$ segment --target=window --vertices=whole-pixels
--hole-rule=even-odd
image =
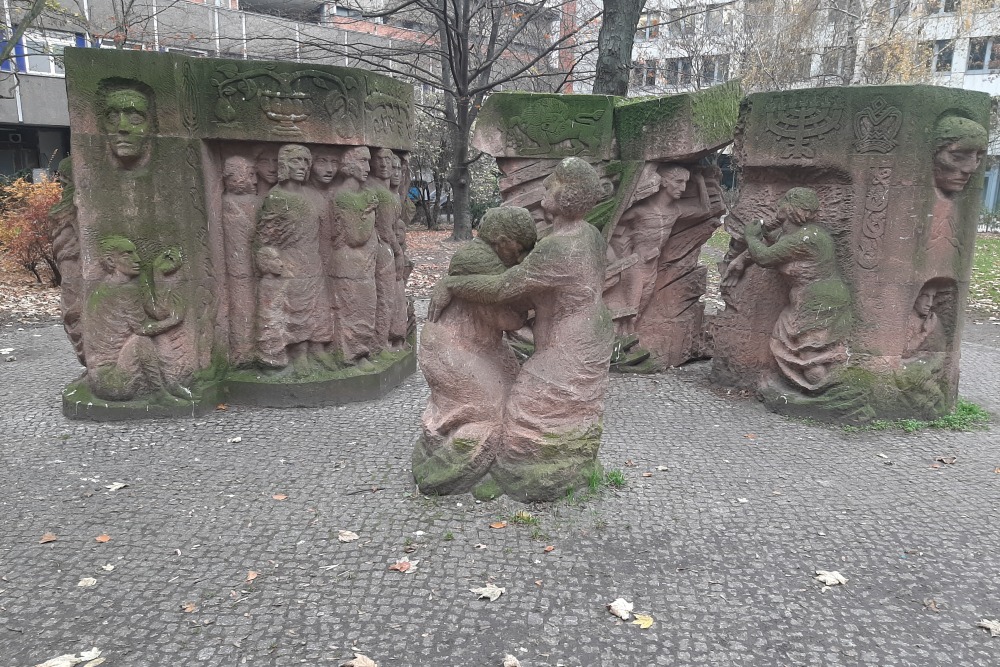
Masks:
[[[967,71],[987,71],[1000,69],[1000,36],[992,36],[990,37],[979,37],[970,39],[969,54],[967,64]]]
[[[657,85],[658,67],[658,59],[650,59],[645,61],[637,61],[633,62],[632,78],[632,83],[637,86],[644,87],[652,87]]]
[[[26,32],[24,36],[25,58],[24,57],[25,71],[33,74],[64,75],[62,55],[66,46],[74,46],[76,42],[75,34],[55,31],[44,31],[42,32]]]
[[[722,83],[728,80],[730,57],[728,54],[707,56],[702,59],[700,77],[700,84],[709,86]]]
[[[692,7],[683,7],[668,10],[669,30],[669,35],[674,38],[681,38],[691,36],[695,33],[695,22],[696,10]]]
[[[690,57],[676,58],[665,60],[664,69],[664,78],[667,85],[676,86],[688,85],[691,81],[692,62]]]
[[[960,5],[960,0],[927,0],[926,6],[928,15],[937,14],[946,14],[953,13],[959,9]]]
[[[723,33],[724,21],[723,6],[719,5],[709,5],[705,14],[705,29],[708,34],[719,34]]]
[[[951,72],[954,47],[954,43],[950,40],[938,40],[927,44],[929,59],[928,65],[931,70],[935,72]]]
[[[636,41],[647,41],[658,37],[661,20],[661,16],[659,12],[644,12],[640,17],[636,33]]]

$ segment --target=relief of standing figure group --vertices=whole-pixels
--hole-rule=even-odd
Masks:
[[[222,214],[228,295],[230,365],[257,368],[269,375],[297,376],[352,367],[367,369],[381,352],[406,349],[411,325],[404,288],[411,264],[405,257],[405,225],[401,195],[405,159],[388,149],[359,146],[343,148],[288,144],[259,146],[255,153],[234,151],[223,160],[224,187]]]

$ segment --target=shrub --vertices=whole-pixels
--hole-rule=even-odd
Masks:
[[[46,179],[34,184],[22,177],[0,186],[0,245],[11,259],[32,273],[39,283],[43,282],[38,269],[43,262],[52,270],[51,284],[57,287],[61,282],[61,276],[54,257],[52,245],[55,227],[49,216],[49,210],[61,199],[62,187],[59,182]]]

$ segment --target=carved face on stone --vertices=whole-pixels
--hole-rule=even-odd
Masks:
[[[933,169],[935,185],[941,193],[947,196],[954,196],[964,190],[973,174],[979,167],[985,155],[987,147],[987,134],[982,125],[966,118],[955,116],[949,116],[938,122],[934,131],[936,150],[933,161]]]
[[[151,127],[149,115],[149,100],[144,94],[136,90],[128,89],[110,92],[106,99],[106,109],[105,128],[108,135],[111,152],[125,167],[132,167],[146,155]]]
[[[914,306],[915,311],[921,318],[926,318],[932,311],[937,290],[932,287],[924,287],[921,291],[916,300]]]
[[[288,144],[281,147],[278,157],[278,178],[281,183],[289,180],[299,183],[304,183],[310,174],[312,161],[311,153],[305,146],[294,144]]]
[[[140,259],[136,248],[133,242],[122,236],[111,236],[100,240],[100,263],[105,270],[112,275],[119,274],[130,278],[140,275]]]
[[[392,189],[398,188],[402,180],[402,164],[401,159],[397,156],[393,155],[392,160],[392,168],[389,179],[389,184]]]
[[[819,211],[819,200],[815,191],[810,188],[791,188],[779,201],[775,218],[779,225],[787,223],[794,226],[803,226],[814,221]]]
[[[317,183],[324,186],[328,185],[333,181],[337,174],[340,166],[340,162],[337,156],[333,151],[326,149],[318,149],[314,151],[311,173],[313,180]]]
[[[675,166],[669,167],[661,171],[661,187],[671,199],[677,200],[683,195],[690,177],[690,172],[684,168]]]
[[[580,218],[596,204],[601,196],[601,183],[596,171],[581,158],[565,158],[549,176],[544,179],[543,184],[545,191],[540,205],[547,221],[553,221],[560,217],[567,219]]]
[[[256,194],[257,175],[254,163],[250,159],[240,156],[231,156],[225,159],[223,177],[226,193],[234,195]]]
[[[383,149],[376,150],[371,161],[371,172],[375,178],[382,180],[389,180],[391,176],[393,155],[390,149]]]
[[[363,183],[369,176],[371,156],[368,147],[355,147],[350,149],[344,154],[341,166],[341,172],[347,176]]]
[[[265,148],[258,156],[255,164],[257,175],[259,180],[269,187],[275,185],[278,181],[278,162],[277,153],[269,148]]]
[[[479,237],[490,246],[504,265],[511,267],[521,262],[533,248],[537,239],[535,222],[530,212],[523,208],[513,207],[490,208],[484,215],[479,228]]]

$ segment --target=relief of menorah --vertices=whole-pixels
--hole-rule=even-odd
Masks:
[[[778,138],[778,142],[784,145],[786,151],[781,157],[791,159],[811,159],[815,157],[815,149],[813,143],[828,133],[839,128],[843,109],[837,108],[822,108],[801,105],[767,112],[767,130]]]

